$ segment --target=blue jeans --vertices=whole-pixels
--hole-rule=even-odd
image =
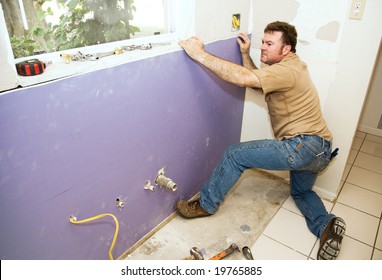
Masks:
[[[335,215],[328,213],[320,198],[312,189],[318,173],[324,169],[330,161],[331,155],[331,142],[315,135],[302,135],[286,140],[258,140],[231,145],[225,152],[222,158],[209,178],[203,186],[200,192],[200,204],[206,211],[212,214],[216,212],[228,192],[235,184],[246,169],[253,168],[258,168],[270,170],[290,170],[290,175],[291,195],[299,209],[305,217],[309,230],[318,237],[320,237],[326,226]]]

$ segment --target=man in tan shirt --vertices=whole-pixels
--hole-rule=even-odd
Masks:
[[[176,207],[180,216],[187,218],[192,218],[208,216],[216,212],[228,192],[238,180],[246,168],[259,168],[271,170],[290,170],[291,195],[300,211],[304,215],[309,229],[314,234],[320,239],[320,247],[316,259],[336,259],[340,251],[342,239],[346,228],[345,222],[341,218],[327,212],[320,198],[312,189],[319,172],[326,168],[332,157],[331,146],[332,136],[322,115],[318,95],[314,85],[311,80],[306,64],[300,60],[296,54],[297,34],[295,27],[285,22],[274,22],[267,25],[264,31],[261,50],[261,62],[269,66],[258,69],[249,55],[250,41],[246,34],[241,33],[237,41],[242,55],[243,65],[239,65],[219,58],[205,51],[203,42],[196,36],[178,43],[191,58],[201,64],[226,81],[244,87],[249,87],[261,89],[265,97],[267,104],[275,140],[257,140],[231,145],[225,152],[222,158],[209,178],[202,187],[199,200],[193,201],[178,200]]]

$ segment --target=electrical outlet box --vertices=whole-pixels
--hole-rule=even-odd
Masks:
[[[231,31],[239,31],[240,29],[240,21],[241,17],[240,13],[236,13],[238,14],[233,14],[232,16],[231,23],[232,23],[231,27]]]
[[[349,17],[351,19],[361,20],[363,16],[364,9],[366,2],[366,0],[352,0]]]

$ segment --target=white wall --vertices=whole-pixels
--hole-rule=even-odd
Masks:
[[[335,140],[335,145],[341,147],[341,155],[337,160],[333,162],[333,166],[318,180],[317,186],[330,192],[336,194],[351,146],[365,99],[374,66],[377,56],[382,34],[382,19],[380,12],[382,9],[382,2],[378,0],[368,0],[365,7],[364,16],[361,21],[355,20],[345,19],[340,49],[338,54],[335,81],[329,90],[328,98],[325,105],[324,110],[328,123],[334,134]]]
[[[381,95],[382,87],[382,48],[380,47],[378,58],[375,66],[374,71],[365,103],[359,124],[359,130],[376,135],[382,136],[382,129],[378,128],[378,124],[380,120],[382,113],[382,93]]]
[[[253,0],[253,23],[252,52],[255,62],[259,65],[259,49],[264,27],[270,22],[276,20],[287,21],[296,26],[299,36],[297,47],[297,53],[308,65],[313,80],[319,92],[323,113],[334,138],[333,145],[340,148],[340,152],[329,168],[318,178],[315,188],[320,195],[329,199],[334,199],[337,195],[340,185],[341,178],[346,162],[365,98],[373,67],[377,54],[382,32],[382,18],[380,14],[382,7],[382,1],[374,0],[367,0],[362,20],[348,20],[351,0],[340,0],[336,1],[328,0]],[[243,120],[242,133],[242,141],[273,137],[270,126],[263,96],[254,90],[248,89],[246,95],[246,101]],[[284,172],[283,177],[288,175]]]
[[[228,38],[236,36],[241,32],[249,32],[251,12],[251,0],[237,0],[233,1],[211,0],[207,1],[203,0],[196,0],[195,2],[196,34],[205,42]],[[231,19],[232,15],[240,12],[241,18],[241,27],[239,31],[231,31]]]

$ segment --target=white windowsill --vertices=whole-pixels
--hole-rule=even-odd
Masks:
[[[117,54],[104,57],[98,60],[92,61],[83,60],[79,61],[72,61],[66,64],[62,58],[56,59],[50,64],[47,63],[45,71],[42,74],[33,76],[18,76],[19,86],[25,87],[63,78],[70,76],[82,74],[91,72],[127,63],[147,58],[156,56],[175,51],[181,50],[176,40],[171,42],[159,43],[153,43],[151,49],[147,50],[139,50],[125,51],[121,54]],[[41,61],[48,62],[43,60]]]

